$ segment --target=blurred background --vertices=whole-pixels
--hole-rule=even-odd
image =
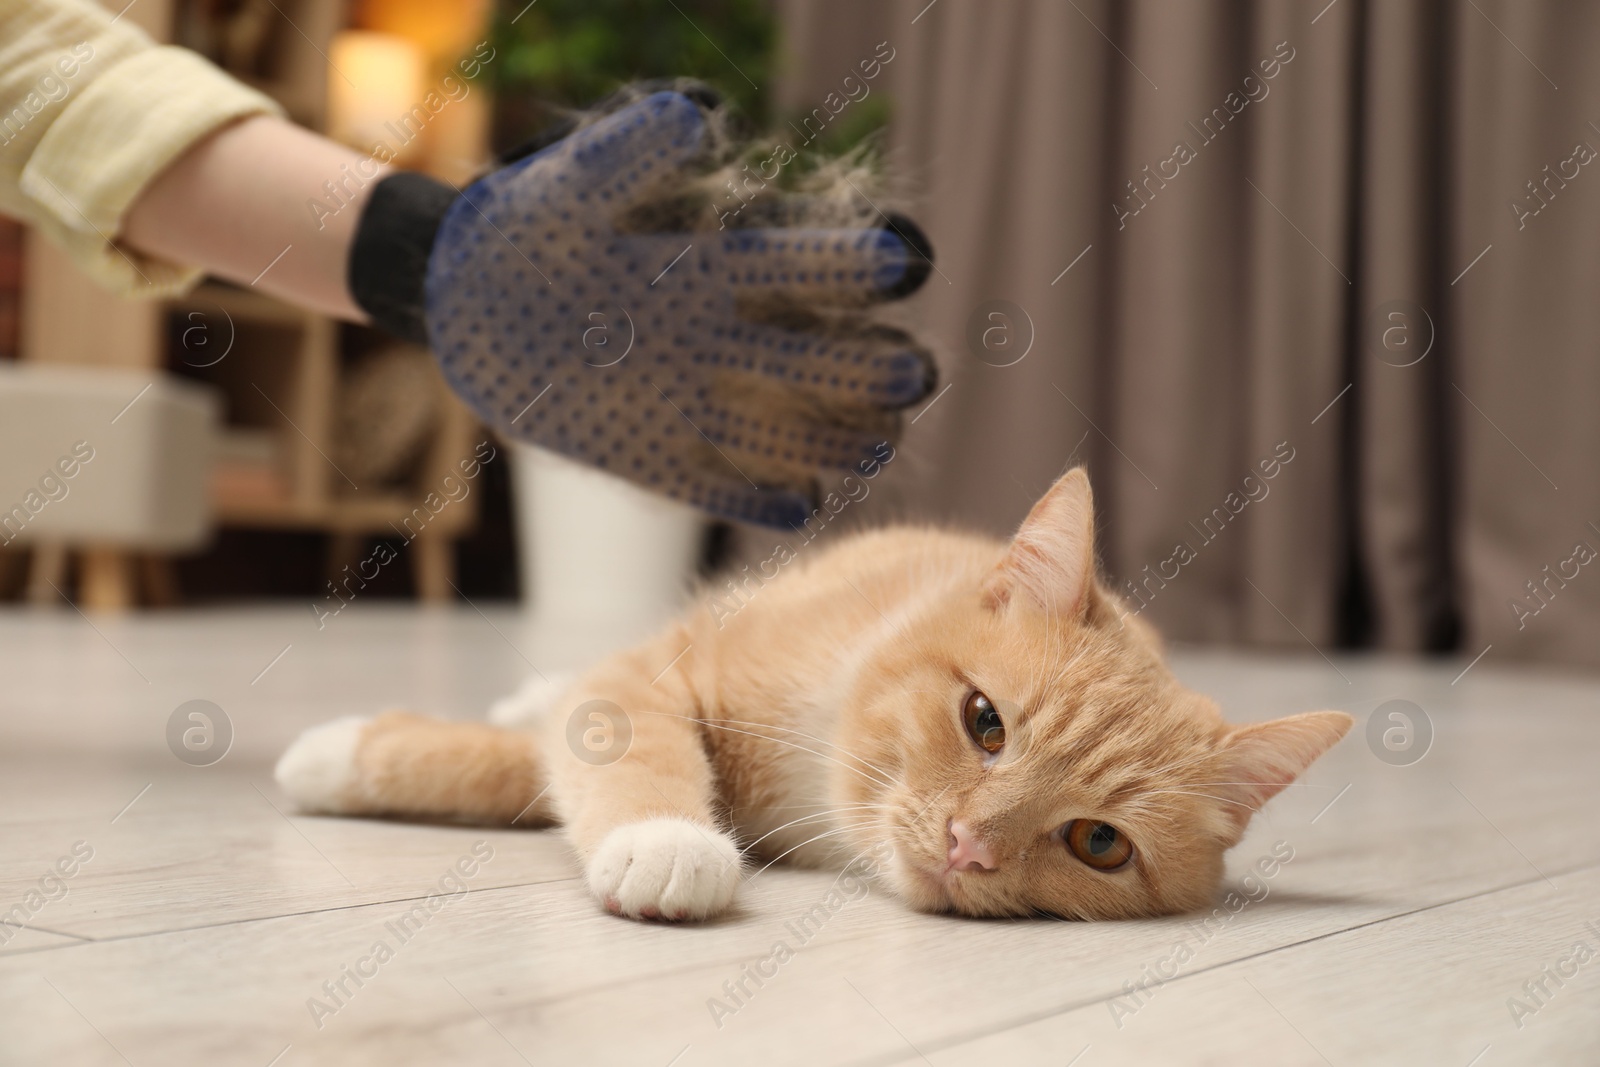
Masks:
[[[1270,0],[1181,4],[1095,0],[542,0],[501,4],[415,0],[142,0],[126,16],[273,94],[299,122],[367,151],[384,142],[405,165],[464,182],[490,157],[628,79],[689,74],[715,84],[770,138],[808,152],[874,151],[900,207],[925,226],[937,251],[936,273],[897,315],[936,346],[944,376],[869,498],[843,512],[824,534],[911,517],[1007,533],[1067,465],[1087,462],[1097,496],[1102,571],[1128,602],[1175,641],[1322,650],[1359,649],[1598,666],[1600,662],[1600,418],[1600,177],[1587,173],[1600,148],[1600,8],[1572,3]],[[425,353],[219,283],[159,304],[119,301],[96,289],[60,254],[10,223],[0,226],[0,357],[60,374],[0,389],[0,598],[64,610],[144,610],[328,599],[333,583],[385,544],[397,558],[361,588],[368,601],[538,601],[603,558],[642,560],[673,591],[713,568],[769,556],[781,533],[713,526],[676,512],[616,523],[582,560],[533,528],[588,491],[527,476],[536,461],[510,450],[458,492],[443,480],[489,436],[449,395]],[[115,397],[111,411],[151,383],[106,429],[122,494],[73,511],[38,485],[61,451],[40,429],[75,390]],[[669,526],[687,550],[659,551]]]

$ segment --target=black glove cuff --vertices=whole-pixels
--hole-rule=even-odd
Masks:
[[[427,266],[436,235],[445,214],[459,193],[449,185],[418,173],[400,172],[384,179],[376,185],[361,215],[349,255],[347,280],[352,297],[370,316],[375,325],[397,337],[424,347],[429,346],[424,311]]]

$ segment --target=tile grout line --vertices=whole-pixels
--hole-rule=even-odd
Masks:
[[[426,900],[428,893],[422,895],[332,906],[278,914],[248,917],[196,925],[100,936],[76,934],[33,927],[26,927],[76,939],[85,945],[117,943],[145,938],[188,933],[286,919],[297,918]],[[584,881],[580,875],[547,880],[515,883],[504,885],[476,887],[468,891],[472,893],[489,893],[506,890]],[[77,946],[49,946],[63,948]]]

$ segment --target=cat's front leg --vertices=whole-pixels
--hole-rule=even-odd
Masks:
[[[729,908],[742,873],[739,849],[716,819],[715,780],[694,715],[696,703],[687,654],[663,673],[663,669],[691,643],[680,627],[674,627],[662,637],[605,661],[582,679],[550,721],[554,790],[564,825],[585,866],[586,882],[597,899],[613,913],[639,919],[696,920],[713,917]]]

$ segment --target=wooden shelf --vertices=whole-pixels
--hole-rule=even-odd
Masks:
[[[322,502],[302,502],[286,496],[277,498],[260,494],[230,496],[219,494],[215,500],[217,519],[223,525],[286,529],[316,529],[349,534],[389,534],[409,540],[414,536],[457,536],[469,529],[474,515],[463,502],[450,504],[434,514],[416,497],[396,493],[383,495],[368,493],[359,498],[348,498]]]

